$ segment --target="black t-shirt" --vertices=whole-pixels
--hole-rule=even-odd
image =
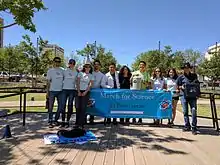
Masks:
[[[125,77],[122,75],[119,76],[120,89],[130,89],[130,77]]]

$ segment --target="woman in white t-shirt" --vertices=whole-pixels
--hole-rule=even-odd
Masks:
[[[88,104],[90,88],[91,88],[93,84],[94,78],[92,74],[92,68],[90,64],[85,64],[83,67],[82,71],[78,73],[77,80],[77,89],[78,95],[76,98],[76,124],[75,122],[76,127],[80,127],[80,128],[84,129],[85,120],[86,114],[86,109]]]
[[[176,81],[178,77],[176,70],[173,68],[168,70],[167,79],[167,90],[172,92],[172,119],[171,121],[169,120],[168,124],[171,125],[175,124],[173,123],[175,119],[176,113],[177,104],[179,99],[179,89],[178,91]]]
[[[159,68],[155,68],[152,75],[151,80],[151,85],[153,90],[165,90],[167,89],[166,80],[162,75],[161,69]],[[154,120],[154,124],[158,125],[159,124],[159,120],[155,119]]]

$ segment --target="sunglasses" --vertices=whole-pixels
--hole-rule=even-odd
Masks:
[[[74,65],[76,64],[74,63],[68,63]]]
[[[162,71],[157,71],[155,72],[160,73]]]
[[[56,63],[61,63],[61,61],[53,61]]]

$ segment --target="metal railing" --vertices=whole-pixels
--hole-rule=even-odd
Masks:
[[[22,113],[23,125],[24,127],[26,123],[26,116],[27,98],[27,94],[32,93],[46,93],[46,88],[39,88],[21,87],[11,87],[9,88],[0,88],[0,93],[11,93],[13,94],[8,94],[1,96],[0,95],[0,99],[14,96],[20,96],[19,103],[20,103],[19,108],[19,112],[17,113]],[[215,100],[216,99],[215,96],[220,96],[220,94],[217,94],[209,92],[202,92],[201,95],[207,95],[209,96],[210,104],[211,116],[213,117],[197,116],[198,117],[212,119],[213,127],[215,129],[218,131],[219,131],[219,125],[218,120],[220,120],[220,118],[218,118],[217,110]],[[202,98],[206,98],[207,100],[207,97],[200,97]],[[32,113],[37,113],[33,111]],[[23,101],[23,105],[22,103]]]

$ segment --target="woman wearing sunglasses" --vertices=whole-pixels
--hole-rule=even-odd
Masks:
[[[84,128],[86,113],[87,104],[88,104],[90,90],[93,84],[94,78],[92,74],[92,68],[90,64],[85,64],[83,67],[82,71],[78,73],[77,80],[77,89],[78,95],[76,98],[76,124],[75,122],[76,127],[78,127],[82,129],[84,129]]]
[[[152,89],[155,90],[166,90],[167,88],[167,86],[165,78],[163,76],[160,68],[155,68],[152,75],[151,81]],[[154,124],[159,125],[159,120],[155,119],[154,120]]]

